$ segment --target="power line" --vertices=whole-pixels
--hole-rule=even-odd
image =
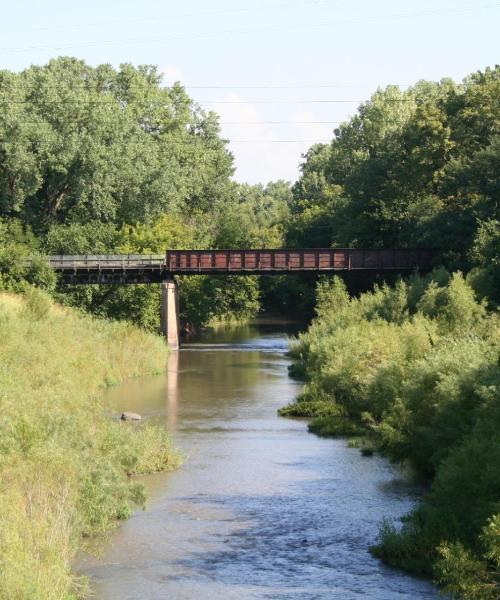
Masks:
[[[315,103],[356,103],[365,102],[368,100],[350,99],[314,99],[310,100],[304,99],[299,100],[200,100],[195,102],[207,104],[280,104]],[[384,101],[391,102],[402,103],[415,102],[415,99],[394,99],[384,98]]]
[[[244,89],[259,90],[282,89],[320,89],[368,87],[373,87],[372,82],[367,84],[317,84],[295,85],[225,85],[208,85],[204,86],[200,85],[181,85],[186,89],[205,89],[236,90]],[[387,86],[407,87],[413,85],[408,83],[398,83],[400,84],[391,83],[387,84]]]
[[[260,144],[271,143],[306,143],[310,144],[321,143],[331,143],[332,139],[326,140],[309,140],[305,139],[285,140],[233,140],[229,139],[228,142],[231,143],[256,143]]]
[[[282,104],[333,103],[362,103],[370,100],[364,99],[309,99],[287,100],[216,100],[212,99],[198,100],[193,100],[193,104]],[[120,99],[115,98],[111,100],[60,100],[47,103],[51,106],[58,105],[74,105],[79,106],[108,105],[113,106],[120,105]],[[418,102],[418,98],[384,98],[384,102],[399,103],[409,103]],[[0,99],[0,106],[9,105],[14,105],[33,104],[33,100],[11,100],[5,101]],[[150,106],[160,106],[171,107],[173,104],[164,100],[154,101],[150,101],[143,99],[144,104]]]
[[[58,50],[66,48],[91,47],[102,45],[127,44],[141,44],[175,40],[205,38],[233,35],[239,35],[270,32],[290,31],[358,23],[411,18],[439,15],[449,15],[480,11],[498,7],[500,3],[463,7],[456,9],[442,9],[412,13],[404,13],[353,18],[328,22],[303,23],[287,26],[273,26],[255,29],[237,30],[211,31],[192,34],[182,34],[171,36],[151,37],[146,39],[142,38],[116,40],[104,40],[52,46],[8,47],[0,48],[0,52],[24,52],[32,50]]]
[[[190,12],[192,13],[182,13],[160,16],[118,20],[109,20],[89,23],[78,23],[59,25],[54,25],[5,31],[4,33],[15,33],[52,30],[57,29],[95,27],[106,25],[119,24],[128,24],[163,21],[168,20],[190,18],[198,16],[205,16],[225,14],[230,14],[287,8],[298,7],[306,7],[333,4],[337,4],[340,0],[311,0],[308,2],[292,2],[273,4],[255,5],[246,7]]]
[[[233,126],[237,126],[244,125],[242,126],[253,125],[259,126],[266,125],[292,125],[290,126],[299,125],[331,125],[344,123],[349,121],[348,117],[343,121],[251,121],[247,122],[243,121],[240,122],[236,121],[220,121],[218,125]],[[42,120],[36,121],[26,120],[24,119],[21,121],[23,125],[39,125],[43,122]]]
[[[247,121],[249,122],[241,121],[242,122],[234,121],[233,122],[227,121],[222,121],[218,123],[221,125],[269,125],[267,124],[276,125],[306,125],[329,124],[340,124],[345,121],[259,121],[261,122],[253,121]]]
[[[236,143],[265,144],[269,143],[276,144],[306,143],[310,144],[323,143],[331,143],[331,139],[326,140],[322,139],[292,139],[276,140],[254,139],[233,139],[217,138],[215,141],[227,143]],[[198,142],[211,141],[204,138],[196,136],[189,140],[165,140],[166,145],[192,145],[198,143]],[[45,138],[37,138],[29,137],[27,141],[32,142],[41,141],[45,141]],[[0,140],[0,145],[2,144],[2,140]]]

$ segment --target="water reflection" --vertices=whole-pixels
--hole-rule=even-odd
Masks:
[[[178,384],[179,372],[179,351],[172,351],[169,356],[167,367],[166,398],[166,403],[167,427],[169,431],[173,433],[177,431],[178,396],[179,382]]]
[[[368,554],[367,546],[375,540],[381,518],[398,516],[410,509],[417,490],[403,481],[397,470],[378,457],[364,459],[356,449],[347,448],[344,441],[319,439],[307,433],[304,421],[278,418],[275,410],[297,394],[299,385],[287,377],[286,336],[282,328],[267,327],[259,330],[253,328],[219,331],[192,341],[170,357],[167,377],[147,378],[110,391],[108,398],[115,411],[134,410],[150,420],[166,423],[188,459],[180,471],[146,478],[151,498],[147,511],[140,512],[118,529],[100,559],[87,558],[81,570],[91,576],[97,599],[178,599],[340,599],[371,598],[383,600],[438,597],[431,585],[386,568]]]

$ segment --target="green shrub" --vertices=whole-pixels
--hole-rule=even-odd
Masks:
[[[368,457],[373,456],[374,452],[375,454],[375,449],[371,446],[365,446],[361,448],[361,453],[363,456]]]
[[[314,418],[310,423],[308,427],[309,431],[323,437],[329,437],[363,435],[367,432],[366,428],[352,421],[347,418],[331,416],[322,416]]]
[[[47,294],[44,293],[36,288],[30,287],[25,291],[25,305],[24,309],[28,320],[38,321],[47,317],[49,313],[51,305],[51,301]]]
[[[499,314],[487,314],[486,303],[477,301],[473,289],[460,273],[450,274],[440,268],[424,278],[412,277],[407,284],[399,282],[393,288],[382,286],[357,298],[348,298],[340,281],[319,285],[317,317],[306,332],[295,341],[290,352],[293,362],[292,370],[305,376],[307,383],[297,401],[280,411],[281,416],[311,416],[310,431],[322,436],[367,435],[370,441],[348,442],[368,456],[377,449],[394,461],[412,465],[418,474],[431,483],[429,491],[413,512],[406,516],[400,529],[389,523],[382,524],[379,542],[371,549],[374,554],[389,564],[428,576],[436,575],[441,585],[456,598],[487,600],[498,595],[498,520],[494,517],[500,510],[500,322]]]
[[[341,407],[333,402],[329,401],[321,400],[316,401],[312,400],[308,401],[294,402],[278,410],[278,414],[281,416],[298,417],[317,417],[338,416],[342,415],[343,411]]]
[[[482,547],[481,555],[478,557],[467,551],[460,542],[450,543],[444,543],[438,547],[439,559],[436,566],[437,580],[444,585],[444,591],[452,596],[466,600],[496,600],[500,595],[500,513],[493,516],[484,527],[479,537]]]
[[[408,517],[404,517],[403,527],[398,530],[393,523],[386,520],[383,521],[379,529],[379,536],[378,543],[370,548],[371,553],[376,557],[393,566],[407,570],[415,574],[428,576],[432,576],[432,571],[429,565],[433,557],[433,547],[428,545],[429,540],[425,539],[420,532],[415,530],[411,522],[407,523]]]

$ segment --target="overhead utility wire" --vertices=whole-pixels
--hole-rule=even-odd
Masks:
[[[255,121],[220,121],[219,124],[222,125],[267,125],[265,124],[279,125],[283,124],[290,125],[306,125],[329,124],[340,124],[345,121],[259,121],[261,122]]]
[[[313,0],[308,2],[292,2],[273,4],[256,5],[237,8],[200,11],[189,13],[182,13],[167,15],[159,15],[155,17],[148,17],[131,19],[115,20],[110,20],[94,22],[52,25],[46,26],[12,30],[7,30],[3,33],[15,33],[61,29],[73,28],[96,27],[115,24],[129,24],[147,22],[155,22],[174,19],[191,19],[192,17],[249,12],[297,7],[302,8],[314,7],[319,5],[338,4],[340,0]]]
[[[185,85],[180,82],[185,89],[220,89],[224,90],[257,89],[267,90],[276,89],[320,89],[343,88],[370,87],[374,87],[374,83],[364,84],[317,84],[295,85],[224,85]],[[388,86],[407,87],[415,84],[405,83],[390,83],[385,85]]]
[[[243,139],[241,140],[235,139],[235,140],[230,139],[226,140],[230,143],[257,143],[261,144],[268,143],[306,143],[310,144],[319,143],[331,143],[331,139],[326,140],[310,139],[281,140],[247,140]]]
[[[325,143],[331,143],[332,139],[296,139],[274,140],[253,139],[255,140],[247,139],[231,139],[222,137],[217,140],[226,143],[236,143],[267,144],[265,143],[280,144],[306,143],[308,144]],[[205,141],[204,138],[194,136],[191,140],[166,140],[166,145],[190,145]],[[29,142],[45,141],[45,138],[33,138],[29,137]]]
[[[214,32],[201,32],[197,34],[184,34],[169,36],[115,40],[107,40],[47,46],[15,47],[6,47],[0,48],[0,52],[23,52],[33,50],[57,50],[66,48],[93,47],[101,45],[126,44],[140,44],[173,40],[205,38],[233,35],[240,35],[258,33],[301,30],[311,28],[317,28],[354,23],[380,21],[397,19],[416,18],[424,16],[460,14],[466,12],[484,10],[500,6],[500,2],[488,5],[464,7],[457,9],[442,9],[413,13],[386,15],[379,15],[340,20],[329,22],[303,23],[290,26],[275,26],[242,30],[229,30]]]
[[[365,102],[368,100],[350,99],[318,99],[308,100],[303,99],[299,100],[200,100],[195,102],[209,104],[285,104],[308,103],[354,103]],[[418,101],[415,99],[392,99],[384,98],[384,102],[400,102],[405,103]]]
[[[219,121],[219,125],[231,126],[248,125],[255,125],[259,126],[268,125],[292,125],[290,126],[299,125],[330,125],[341,124],[349,120],[347,117],[344,121],[264,121],[247,121],[249,122],[241,121]],[[29,120],[22,119],[22,124],[25,125],[29,124],[32,125],[40,125],[41,121]]]
[[[279,100],[212,100],[194,100],[195,104],[205,103],[206,104],[285,104],[318,103],[358,103],[367,102],[367,99],[321,99]],[[60,100],[48,103],[51,105],[64,105],[69,104],[85,106],[90,105],[115,105],[120,103],[120,99],[113,99],[111,100]],[[32,104],[33,100],[10,100],[6,101],[0,100],[0,106],[5,105]],[[384,98],[384,102],[401,103],[418,102],[418,99],[414,98],[407,99],[403,98]],[[145,101],[145,104],[157,106],[158,105],[172,106],[172,104],[162,100],[158,101]]]

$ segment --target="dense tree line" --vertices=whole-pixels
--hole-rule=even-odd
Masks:
[[[433,576],[454,596],[481,600],[498,598],[500,560],[499,397],[500,211],[500,67],[477,72],[458,84],[452,81],[420,82],[404,91],[392,86],[375,92],[353,117],[335,130],[331,144],[314,145],[305,156],[299,180],[291,187],[282,181],[254,187],[233,182],[233,159],[220,135],[217,116],[196,106],[180,85],[165,88],[155,67],[91,67],[76,59],[61,58],[19,73],[0,71],[0,289],[21,290],[31,283],[69,304],[101,316],[133,321],[148,329],[158,329],[160,291],[154,286],[85,286],[63,289],[41,258],[46,253],[161,253],[167,248],[280,247],[434,247],[441,267],[428,276],[384,284],[356,297],[338,279],[318,284],[316,318],[293,348],[293,372],[308,380],[300,400],[282,413],[314,417],[310,429],[324,435],[363,434],[371,445],[392,459],[409,464],[431,484],[431,490],[399,529],[384,524],[375,553],[388,563]],[[192,277],[181,279],[182,318],[195,325],[254,316],[262,306],[306,314],[313,301],[314,280],[290,277],[273,279]],[[27,254],[41,257],[27,268],[19,258]]]
[[[218,117],[194,104],[180,85],[164,87],[156,67],[123,65],[117,70],[108,65],[93,67],[73,58],[59,58],[42,67],[34,66],[20,73],[0,71],[0,217],[1,221],[0,264],[3,286],[14,286],[24,278],[39,285],[44,283],[60,300],[102,316],[131,320],[149,329],[158,329],[160,295],[156,286],[134,286],[114,288],[99,285],[61,289],[39,263],[26,274],[16,257],[36,253],[162,253],[168,248],[196,248],[280,246],[283,241],[283,226],[291,197],[290,186],[282,181],[263,186],[237,185],[232,179],[233,159],[219,133]],[[197,326],[215,319],[242,319],[255,315],[261,305],[259,280],[250,278],[214,279],[200,277],[182,280],[183,319]]]
[[[485,269],[475,279],[476,288],[492,301],[500,301],[498,254],[500,234],[500,66],[470,75],[460,85],[446,79],[438,83],[421,82],[405,91],[393,86],[378,91],[360,107],[354,118],[338,127],[331,145],[314,145],[305,157],[300,178],[293,188],[292,221],[286,235],[287,243],[296,245],[352,247],[431,247],[440,250],[440,260],[447,268],[468,270],[479,267]]]
[[[284,415],[311,416],[310,430],[320,435],[362,435],[365,440],[353,443],[369,454],[375,449],[395,461],[411,465],[415,472],[430,483],[430,490],[400,527],[384,523],[379,542],[371,551],[389,564],[432,577],[453,597],[474,600],[492,600],[500,597],[500,334],[498,310],[500,295],[500,67],[471,75],[460,85],[446,79],[438,83],[423,82],[403,92],[393,86],[376,92],[351,120],[338,128],[331,144],[313,146],[305,158],[300,179],[292,189],[291,223],[285,234],[287,243],[297,245],[379,247],[436,247],[440,266],[426,277],[417,276],[353,297],[340,279],[318,283],[315,320],[292,348],[292,373],[306,380],[304,391],[295,403],[279,411]]]
[[[291,188],[283,181],[262,186],[237,185],[232,181],[233,159],[220,136],[217,116],[196,106],[181,86],[163,87],[156,68],[122,65],[118,71],[106,64],[93,68],[76,59],[59,58],[42,67],[31,67],[20,73],[0,72],[0,216],[6,226],[20,225],[26,242],[30,234],[40,252],[163,252],[165,247],[350,246],[429,246],[439,248],[441,261],[450,269],[472,270],[473,286],[492,303],[499,301],[498,241],[500,237],[498,197],[500,67],[473,74],[459,85],[447,79],[438,83],[421,82],[403,92],[395,87],[378,90],[353,118],[336,129],[331,145],[314,145],[305,156],[299,180]],[[314,286],[305,279],[267,281],[229,279],[217,283],[203,279],[183,284],[195,294],[183,307],[184,318],[200,324],[212,318],[233,318],[250,314],[261,304],[284,311],[292,305],[302,313],[311,307]],[[96,287],[76,290],[66,298],[72,303],[113,317],[133,319],[152,329],[157,326],[152,305],[142,313],[139,308],[147,296],[153,304],[158,301],[157,291],[135,288],[114,293]],[[195,295],[214,299],[208,311],[199,308]],[[226,294],[234,300],[217,302]]]
[[[76,59],[60,58],[43,67],[33,66],[20,73],[0,72],[0,137],[2,141],[0,158],[0,204],[3,215],[19,218],[39,231],[47,231],[53,224],[86,223],[93,221],[123,223],[146,222],[166,213],[209,209],[221,199],[233,170],[231,157],[219,135],[217,120],[213,113],[205,113],[195,105],[180,86],[162,87],[160,75],[154,67],[135,67],[125,64],[117,71],[107,64],[93,68]]]

